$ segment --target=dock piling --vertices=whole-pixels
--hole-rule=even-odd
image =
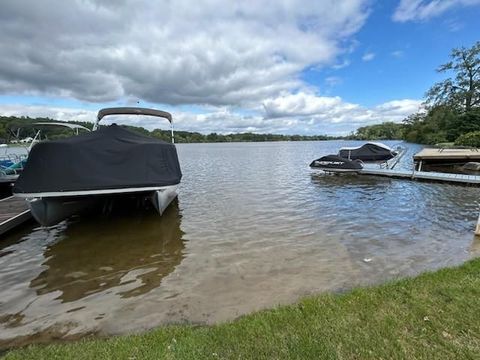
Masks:
[[[475,235],[480,236],[480,213],[477,221],[475,232]]]

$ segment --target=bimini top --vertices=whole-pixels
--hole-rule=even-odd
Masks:
[[[390,160],[398,154],[386,145],[379,143],[369,142],[359,147],[349,148],[341,148],[338,155],[346,159],[352,160],[373,161],[383,161]]]
[[[172,125],[172,115],[167,112],[159,110],[147,108],[133,107],[117,107],[115,108],[105,108],[100,110],[97,115],[97,120],[95,124],[94,129],[98,128],[98,124],[105,116],[112,115],[144,115],[160,117],[167,119]]]
[[[26,165],[21,175],[16,182],[12,192],[19,194],[27,194],[55,192],[118,189],[156,187],[179,184],[182,176],[175,146],[166,142],[134,133],[116,125],[112,125],[95,131],[64,139],[39,143],[32,148]]]

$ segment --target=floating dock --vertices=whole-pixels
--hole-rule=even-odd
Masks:
[[[420,180],[438,182],[463,183],[464,184],[480,185],[480,176],[475,175],[471,175],[452,173],[430,172],[420,171],[416,171],[385,169],[366,169],[364,168],[357,173],[361,175],[384,176],[382,177],[400,178],[414,180]]]
[[[424,148],[413,156],[414,161],[431,160],[439,160],[446,161],[451,160],[468,162],[469,161],[480,161],[480,153],[479,149],[474,148],[470,149],[448,148]]]
[[[434,165],[435,166],[446,166],[461,165],[470,162],[480,162],[480,151],[476,148],[469,149],[453,148],[425,148],[413,156],[415,167],[416,170],[421,171],[424,166]]]
[[[31,218],[31,214],[27,203],[24,199],[11,196],[10,197],[0,200],[0,235],[2,235],[6,232],[20,225],[25,222]]]

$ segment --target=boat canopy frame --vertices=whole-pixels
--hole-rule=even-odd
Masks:
[[[16,139],[20,139],[20,130],[27,128],[31,128],[36,132],[30,144],[26,149],[28,153],[35,144],[39,142],[39,139],[41,135],[41,129],[37,129],[40,127],[48,128],[49,127],[63,127],[71,129],[75,135],[79,135],[79,130],[84,130],[90,132],[91,130],[84,126],[77,124],[65,122],[46,121],[31,123],[23,124],[17,124],[11,125],[7,128]]]
[[[174,144],[174,135],[173,122],[172,115],[165,111],[154,109],[149,108],[131,107],[116,107],[112,108],[106,108],[102,109],[98,112],[96,121],[93,127],[93,131],[97,129],[100,121],[106,116],[113,115],[144,115],[160,117],[164,118],[168,120],[171,126],[171,139]]]
[[[88,128],[84,126],[77,124],[57,122],[37,122],[32,124],[31,123],[31,127],[40,126],[44,126],[48,127],[51,126],[66,127],[72,129],[75,133],[77,135],[79,134],[79,130],[84,130],[88,132],[92,131]]]

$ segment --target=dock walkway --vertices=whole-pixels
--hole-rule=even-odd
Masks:
[[[24,199],[11,196],[10,197],[0,200],[0,235],[23,223],[31,218],[31,214],[28,205]]]
[[[385,177],[400,178],[414,180],[436,181],[441,182],[460,183],[467,184],[480,185],[480,176],[463,174],[449,173],[432,172],[418,171],[398,170],[388,169],[366,169],[364,168],[357,173],[363,175],[381,176]]]

